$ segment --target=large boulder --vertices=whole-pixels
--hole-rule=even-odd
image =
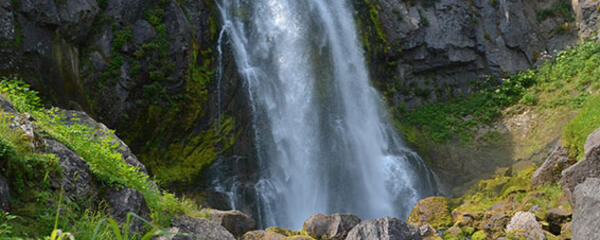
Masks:
[[[571,205],[576,205],[576,199],[571,195],[574,191],[576,186],[584,182],[588,178],[596,178],[600,177],[600,144],[593,144],[595,141],[596,135],[600,132],[596,131],[591,134],[585,144],[586,148],[585,150],[586,154],[584,158],[575,164],[570,167],[566,169],[562,172],[562,177],[560,182],[564,192],[568,199]]]
[[[144,196],[137,190],[130,188],[121,188],[121,189],[110,191],[105,197],[110,207],[111,213],[115,220],[121,223],[126,223],[128,214],[132,213],[146,220],[150,221],[150,211],[146,203]],[[144,229],[144,222],[136,217],[130,215],[130,231],[135,232],[142,232]]]
[[[10,191],[8,183],[4,177],[0,176],[0,210],[8,211],[10,206]]]
[[[532,177],[531,182],[532,186],[540,186],[547,183],[553,183],[559,181],[561,176],[561,172],[568,167],[574,163],[574,161],[570,159],[567,150],[563,147],[561,143],[557,143],[557,144],[543,163],[534,173]]]
[[[573,217],[572,232],[573,239],[577,240],[590,239],[600,239],[600,215],[600,179],[596,178],[588,178],[583,183],[576,186],[574,193],[574,197],[576,201]]]
[[[387,218],[374,219],[361,222],[350,231],[346,239],[347,240],[369,240],[373,239],[386,240],[417,240],[421,239],[419,228],[404,223],[401,219],[387,217]]]
[[[453,223],[453,218],[449,211],[448,202],[445,197],[431,197],[424,199],[420,200],[413,209],[409,216],[408,215],[407,223],[417,226],[428,224],[438,230],[443,229],[450,227]]]
[[[255,230],[256,224],[252,218],[238,210],[223,211],[211,209],[209,213],[210,215],[210,221],[214,223],[222,226],[235,236],[241,236],[245,233],[251,230]]]
[[[173,219],[171,232],[179,234],[171,238],[174,240],[202,240],[206,239],[225,240],[233,240],[236,238],[222,226],[218,225],[207,220],[203,219],[194,218],[186,216],[175,216]]]
[[[90,173],[89,166],[79,155],[61,143],[53,139],[46,139],[41,140],[44,152],[53,154],[60,159],[59,160],[60,167],[63,173],[62,178],[55,180],[53,179],[52,184],[54,188],[62,188],[66,196],[73,200],[76,200],[81,203],[83,202],[92,203],[95,195],[92,174]]]
[[[535,214],[528,212],[517,212],[511,219],[509,223],[506,228],[506,232],[518,238],[519,237],[530,240],[542,240],[546,239],[545,234],[540,223],[536,219]]]
[[[351,229],[362,221],[356,215],[346,214],[335,214],[328,216],[321,214],[317,215],[313,216],[306,220],[303,225],[303,230],[307,232],[309,236],[310,236],[316,239],[322,239],[341,240],[345,239]]]

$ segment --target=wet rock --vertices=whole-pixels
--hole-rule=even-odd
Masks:
[[[89,169],[89,165],[76,153],[61,143],[53,139],[42,139],[41,142],[44,147],[43,152],[54,154],[54,155],[59,158],[59,163],[63,173],[63,177],[61,179],[53,181],[53,187],[58,189],[62,187],[66,196],[81,203],[82,202],[92,203],[95,196],[95,188],[93,184],[93,178]]]
[[[230,240],[235,240],[235,237],[223,227],[207,220],[203,219],[194,218],[186,216],[175,216],[172,222],[172,226],[176,229],[178,233],[183,233],[191,235],[189,236],[176,236],[171,239],[175,240],[200,240],[209,239]]]
[[[125,223],[127,219],[127,215],[131,213],[135,214],[144,219],[150,221],[150,211],[146,203],[144,196],[137,190],[130,188],[124,188],[111,191],[105,197],[110,207],[111,213],[117,222]],[[136,217],[130,216],[130,231],[135,232],[143,232],[145,223]]]
[[[575,164],[570,167],[566,169],[562,172],[562,177],[560,182],[564,192],[572,206],[576,205],[576,199],[572,196],[576,186],[584,182],[588,178],[596,178],[600,177],[600,145],[596,144],[592,144],[594,141],[596,132],[595,132],[587,138],[591,141],[585,143],[587,147],[586,151],[587,153],[584,158]]]
[[[548,209],[546,220],[548,222],[549,226],[549,231],[553,234],[557,235],[561,234],[561,230],[563,226],[565,223],[570,221],[571,219],[572,213],[566,210],[558,208],[554,208],[549,210]]]
[[[436,229],[440,230],[448,227],[453,224],[453,219],[449,211],[448,202],[445,197],[430,197],[425,199],[420,200],[413,209],[409,216],[408,215],[407,223],[418,226],[425,224],[429,224]]]
[[[553,183],[559,181],[561,176],[561,172],[568,167],[574,163],[574,161],[570,159],[567,150],[563,147],[561,143],[557,143],[553,150],[543,163],[534,173],[532,177],[531,182],[532,186],[540,186],[547,183]]]
[[[361,221],[357,216],[349,214],[335,214],[328,216],[321,214],[313,216],[306,220],[303,225],[303,230],[307,232],[309,236],[310,236],[316,239],[323,239],[340,240],[345,239],[349,231]]]
[[[401,219],[387,217],[387,218],[374,219],[361,222],[350,231],[346,239],[347,240],[368,240],[372,239],[391,240],[411,240],[422,239],[418,228],[404,223]]]
[[[514,234],[516,236],[523,237],[529,240],[541,240],[546,239],[544,232],[542,229],[542,226],[539,222],[538,223],[534,214],[529,212],[517,212],[511,219],[509,223],[506,228],[506,232],[510,234]]]
[[[600,239],[600,220],[600,178],[587,178],[583,183],[576,186],[574,193],[575,202],[576,202],[573,215],[572,234],[573,239]]]
[[[216,224],[220,225],[224,227],[231,233],[235,236],[240,236],[249,231],[255,229],[256,224],[254,220],[247,215],[237,210],[223,211],[211,209],[209,213],[210,215],[210,221]]]
[[[0,176],[0,210],[8,211],[10,207],[10,191],[9,187],[8,182],[3,176]]]

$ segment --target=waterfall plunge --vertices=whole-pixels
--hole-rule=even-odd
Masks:
[[[387,115],[377,91],[370,85],[364,57],[356,31],[351,8],[345,0],[221,0],[219,7],[240,74],[244,77],[250,98],[260,170],[260,180],[255,184],[259,223],[264,226],[275,225],[299,229],[305,219],[315,214],[342,212],[355,214],[364,219],[388,216],[405,217],[418,199],[433,194],[436,190],[434,177],[417,155],[405,147],[395,131],[386,120]],[[219,189],[231,189],[231,186],[219,186]],[[244,204],[235,202],[234,207]]]

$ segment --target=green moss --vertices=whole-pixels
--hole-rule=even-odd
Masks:
[[[480,230],[476,232],[471,236],[471,239],[474,240],[485,240],[487,239],[487,235],[485,231],[481,230]]]
[[[413,209],[407,219],[407,223],[417,226],[427,223],[437,230],[442,230],[447,228],[453,225],[453,220],[449,210],[447,198],[443,197],[430,197],[419,201]]]
[[[568,125],[562,138],[564,146],[565,146],[571,156],[580,159],[585,155],[583,147],[588,136],[590,134],[600,126],[600,96],[596,96],[589,100],[587,104],[583,108]]]

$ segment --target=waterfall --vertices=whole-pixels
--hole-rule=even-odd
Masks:
[[[360,46],[350,4],[343,0],[221,0],[218,4],[230,45],[233,51],[238,69],[245,81],[252,108],[260,178],[254,185],[257,196],[258,220],[262,226],[274,225],[297,229],[301,228],[303,221],[314,214],[342,212],[355,214],[364,219],[391,216],[405,218],[418,199],[437,192],[434,177],[417,154],[408,149],[387,120],[388,115],[377,92],[370,84],[363,51]],[[235,201],[235,206],[243,205]]]

